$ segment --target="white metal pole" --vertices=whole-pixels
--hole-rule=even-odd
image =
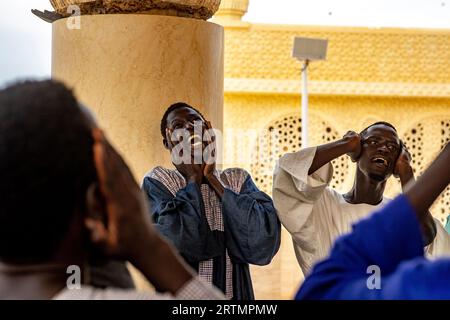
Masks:
[[[307,71],[309,63],[307,59],[304,63],[302,71],[302,114],[301,118],[302,122],[302,137],[301,135],[302,143],[302,148],[305,148],[309,146],[309,142],[308,135],[309,129],[308,122],[309,124],[308,117],[308,82],[307,84],[308,79],[308,75]]]

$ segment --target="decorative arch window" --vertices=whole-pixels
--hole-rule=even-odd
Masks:
[[[424,119],[407,129],[404,135],[402,135],[404,142],[412,156],[412,164],[415,175],[420,176],[438,154],[443,147],[450,141],[450,119],[446,116],[437,116]],[[432,215],[445,225],[447,217],[450,213],[450,188],[449,186],[431,208]]]
[[[301,136],[302,132],[301,119],[297,114],[290,114],[281,117],[270,123],[260,134],[255,151],[252,158],[251,172],[258,187],[266,193],[271,194],[272,190],[272,182],[273,170],[278,159],[282,156],[287,153],[299,151],[302,147]],[[312,144],[316,145],[335,141],[341,137],[335,128],[332,127],[327,121],[316,115],[311,115],[310,120],[310,127],[314,129],[310,131],[310,139]],[[334,175],[330,186],[339,190],[344,186],[348,175],[350,160],[346,157],[341,157],[333,161]]]

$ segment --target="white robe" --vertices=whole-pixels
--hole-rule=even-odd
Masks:
[[[294,248],[298,262],[304,274],[308,274],[315,263],[328,255],[336,238],[351,231],[352,225],[387,203],[390,199],[384,198],[379,205],[357,204],[348,204],[340,193],[328,187],[333,175],[333,169],[330,162],[311,175],[307,175],[317,150],[317,147],[304,149],[298,152],[284,155],[277,163],[274,174],[273,193],[273,199],[281,222],[291,235],[294,243]],[[450,256],[450,236],[435,218],[437,230],[436,238],[425,250],[428,257]]]
[[[81,287],[80,289],[72,289],[65,288],[51,300],[224,300],[225,296],[216,288],[198,277],[195,277],[189,281],[181,288],[177,291],[175,295],[168,293],[151,293],[149,292],[111,288],[101,289],[86,285]]]

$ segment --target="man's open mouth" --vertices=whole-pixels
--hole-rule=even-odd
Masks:
[[[374,157],[373,159],[372,157],[372,162],[384,165],[386,167],[390,166],[389,165],[389,161],[386,159],[382,157]]]
[[[193,134],[195,135],[191,135],[188,140],[190,144],[194,147],[201,145],[203,142],[202,143],[202,139],[199,135]]]

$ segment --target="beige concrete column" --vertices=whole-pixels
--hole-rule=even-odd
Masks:
[[[160,121],[164,111],[172,103],[183,101],[197,107],[210,119],[216,128],[222,129],[223,115],[223,27],[201,20],[168,16],[132,14],[81,15],[81,29],[68,29],[66,18],[53,22],[52,74],[54,78],[62,80],[74,89],[77,96],[95,112],[101,125],[106,131],[117,148],[122,152],[135,174],[137,179],[141,179],[146,172],[156,165],[170,165],[169,154],[163,147],[160,131]]]

